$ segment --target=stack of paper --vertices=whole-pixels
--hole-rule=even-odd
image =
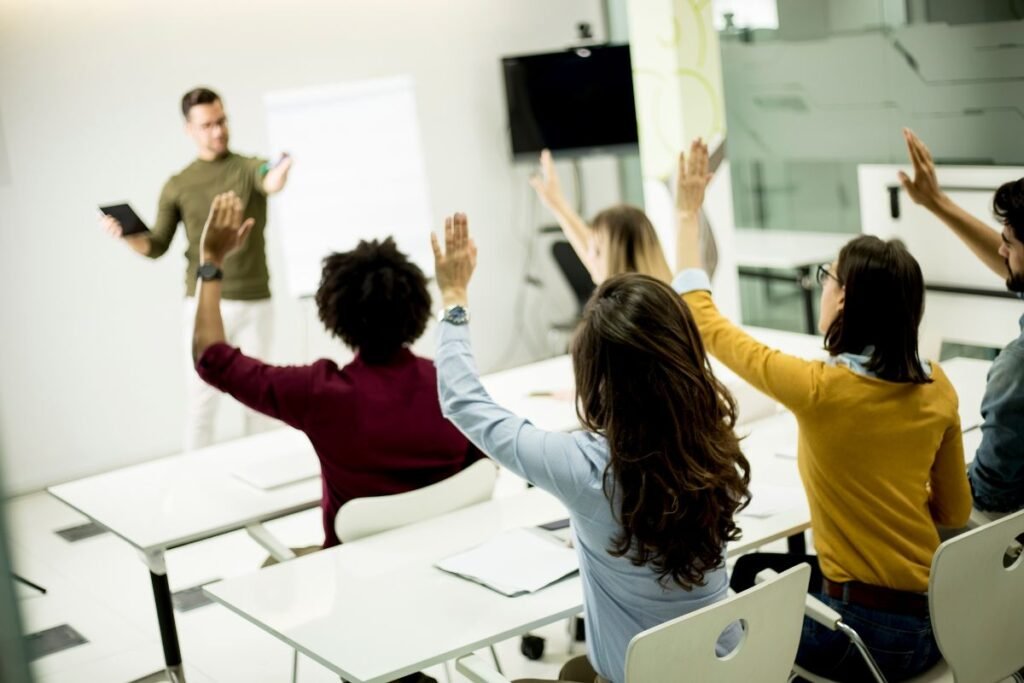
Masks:
[[[479,583],[507,596],[511,597],[534,592],[579,570],[575,551],[562,545],[544,530],[524,529],[512,529],[477,547],[442,560],[435,565],[440,569]]]

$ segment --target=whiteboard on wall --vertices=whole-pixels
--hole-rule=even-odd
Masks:
[[[921,266],[925,280],[929,283],[999,291],[1004,290],[1004,282],[979,261],[955,234],[931,213],[911,200],[900,185],[897,173],[901,170],[912,176],[912,168],[900,165],[859,165],[858,170],[859,194],[862,232],[885,238],[895,237],[904,241]],[[1004,183],[1024,176],[1024,167],[967,166],[938,166],[937,175],[940,183],[952,200],[997,231],[1003,228],[993,215],[992,202],[995,189]]]
[[[429,277],[434,269],[428,234],[432,228],[429,198],[416,106],[414,83],[410,76],[268,93],[264,98],[271,149],[289,152],[295,158],[286,189],[272,201],[273,224],[281,237],[289,292],[298,298],[312,295],[319,286],[322,259],[333,252],[353,249],[360,240],[395,238],[398,245]]]
[[[1004,280],[988,269],[949,228],[928,211],[913,202],[899,184],[897,172],[901,170],[911,175],[912,168],[899,165],[859,165],[858,172],[862,232],[885,238],[898,238],[904,241],[921,266],[926,284],[952,286],[1001,294],[1006,291]],[[1019,319],[1024,309],[1019,299],[928,291],[926,298],[925,316],[922,326],[922,347],[928,345],[927,354],[936,358],[941,341],[1001,348],[1019,334]],[[1000,232],[1003,227],[993,215],[992,202],[995,189],[1004,183],[1024,176],[1024,167],[964,166],[945,166],[936,168],[940,184],[952,199],[970,213]]]

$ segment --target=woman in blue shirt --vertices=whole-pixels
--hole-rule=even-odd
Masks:
[[[623,680],[626,647],[637,633],[725,598],[728,584],[724,561],[726,543],[740,535],[733,515],[749,498],[749,468],[733,429],[736,413],[733,399],[711,371],[698,331],[684,303],[666,284],[646,275],[623,274],[604,281],[586,307],[572,347],[578,411],[583,430],[572,433],[546,432],[495,404],[481,385],[471,350],[468,331],[467,286],[476,262],[476,248],[469,236],[465,214],[446,220],[444,252],[432,235],[437,277],[445,307],[436,358],[442,412],[482,451],[518,475],[559,498],[569,510],[580,567],[588,625],[588,659],[571,662],[563,671],[564,681]],[[718,641],[723,654],[733,648],[741,633],[733,626]]]

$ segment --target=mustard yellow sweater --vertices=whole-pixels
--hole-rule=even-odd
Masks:
[[[935,525],[964,526],[970,514],[971,496],[965,469],[957,394],[939,365],[931,363],[933,383],[925,384],[895,383],[858,374],[847,367],[793,357],[759,343],[719,313],[708,291],[693,291],[683,295],[700,329],[708,351],[754,387],[774,398],[794,413],[799,426],[798,465],[810,507],[814,541],[824,576],[836,582],[855,581],[906,591],[927,592],[932,557],[939,543]]]

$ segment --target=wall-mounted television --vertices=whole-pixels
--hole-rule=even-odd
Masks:
[[[629,45],[603,45],[573,48],[558,52],[506,57],[502,61],[507,101],[512,152],[515,157],[536,154],[545,147],[557,152],[577,154],[634,150],[638,141]]]

